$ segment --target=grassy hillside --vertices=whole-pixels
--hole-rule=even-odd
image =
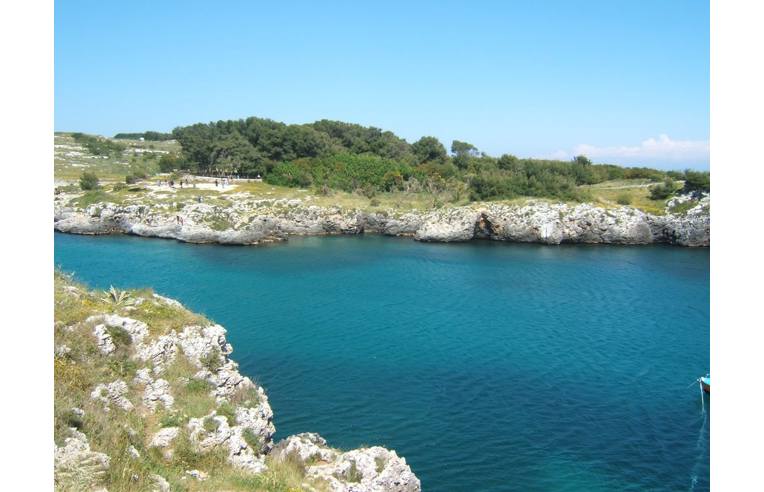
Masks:
[[[157,374],[151,370],[150,375],[170,382],[168,391],[175,398],[171,405],[158,404],[154,410],[147,403],[144,385],[136,378],[143,367],[151,368],[155,360],[144,361],[136,355],[140,347],[151,343],[172,332],[178,332],[189,326],[209,326],[210,322],[175,303],[156,296],[149,290],[133,291],[93,292],[57,273],[55,277],[55,319],[54,336],[56,351],[54,366],[55,395],[54,400],[54,439],[59,448],[80,446],[80,442],[87,442],[91,449],[78,451],[56,469],[56,489],[68,491],[88,490],[103,486],[111,492],[158,489],[156,476],[162,476],[174,491],[229,490],[301,490],[305,481],[303,468],[295,462],[264,459],[268,469],[264,474],[253,474],[233,466],[222,447],[203,452],[191,441],[186,425],[192,418],[203,418],[205,430],[218,424],[207,416],[214,412],[225,417],[231,424],[238,405],[255,405],[259,396],[254,390],[248,396],[236,395],[217,400],[210,394],[213,388],[206,380],[200,379],[198,362],[181,351]],[[94,331],[103,320],[98,315],[128,316],[147,325],[148,333],[139,346],[125,328],[108,325],[107,332],[114,347],[107,355]],[[97,394],[99,386],[116,381],[126,382],[126,390],[121,396],[131,403],[131,409],[121,408],[115,398],[103,389],[104,399]],[[151,445],[152,438],[163,428],[181,428],[171,451]],[[200,359],[209,369],[223,363],[221,356],[217,360],[207,357]],[[200,470],[205,480],[196,480],[187,471]],[[261,444],[255,435],[248,443],[256,449]],[[73,441],[81,432],[85,441]]]
[[[177,141],[145,141],[125,139],[115,139],[68,133],[56,133],[55,141],[54,177],[61,190],[80,193],[78,181],[83,172],[93,172],[98,178],[101,186],[78,197],[72,204],[82,206],[103,201],[152,205],[163,203],[172,206],[180,202],[202,199],[209,203],[226,205],[243,196],[253,199],[298,199],[320,206],[337,206],[344,209],[408,211],[414,209],[421,210],[483,202],[489,200],[504,203],[524,202],[529,198],[571,203],[590,202],[606,208],[627,205],[655,214],[663,214],[668,199],[652,199],[649,190],[660,183],[654,179],[640,178],[607,180],[592,184],[574,185],[568,197],[546,196],[543,191],[527,196],[502,197],[500,191],[498,196],[477,199],[469,181],[471,175],[467,172],[464,179],[418,179],[413,176],[388,190],[373,186],[346,187],[347,181],[340,180],[332,185],[308,183],[300,187],[298,182],[284,181],[285,167],[275,179],[290,186],[247,179],[234,180],[233,185],[226,188],[214,187],[214,179],[194,177],[191,171],[161,172],[159,163],[164,156],[180,159],[184,151]],[[163,192],[154,186],[158,180],[179,179],[184,176],[200,186]],[[424,162],[422,169],[437,173],[444,166]],[[674,182],[677,189],[682,188],[681,173],[677,173]],[[492,158],[473,158],[473,167],[483,161],[487,162]],[[372,174],[379,179],[386,180],[385,175]],[[126,182],[127,176],[132,177],[130,186]],[[372,160],[365,164],[372,165],[377,161]],[[493,191],[483,190],[490,195]]]
[[[57,182],[66,181],[76,181],[84,171],[95,172],[101,180],[123,181],[126,175],[136,172],[145,172],[148,176],[159,172],[158,162],[162,155],[180,152],[180,146],[174,141],[159,141],[155,142],[124,139],[117,140],[89,135],[89,139],[75,138],[74,133],[55,133],[54,138],[54,177]],[[114,144],[114,146],[94,146],[91,139],[100,140]]]

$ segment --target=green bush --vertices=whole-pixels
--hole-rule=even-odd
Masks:
[[[203,366],[212,372],[216,372],[223,364],[222,358],[219,350],[213,349],[206,354],[200,358],[200,363],[201,362]]]
[[[632,203],[632,199],[630,195],[626,193],[622,193],[617,196],[616,201],[618,204],[623,205],[629,205]]]
[[[694,192],[710,192],[710,173],[690,170],[686,170],[684,174],[684,179],[685,183],[683,192],[687,193]]]
[[[235,417],[235,409],[234,405],[224,400],[218,407],[215,414],[226,417],[230,425],[234,425],[236,420]]]
[[[664,200],[666,199],[675,193],[676,189],[674,182],[671,178],[666,178],[664,182],[660,184],[652,186],[650,189],[650,198],[654,200]]]
[[[244,439],[248,446],[257,452],[262,446],[262,441],[259,435],[258,435],[250,428],[246,428],[242,434],[243,439]]]
[[[182,419],[178,414],[174,413],[164,413],[160,418],[160,423],[161,427],[179,427],[182,423]]]
[[[84,171],[79,179],[80,188],[85,191],[98,189],[99,185],[99,180],[96,174],[92,172]]]
[[[119,154],[126,148],[123,144],[117,143],[102,137],[93,136],[80,133],[74,133],[71,135],[74,140],[82,145],[93,155],[102,155]]]
[[[132,338],[129,332],[122,327],[112,326],[108,326],[107,331],[116,347],[129,347],[132,343]]]

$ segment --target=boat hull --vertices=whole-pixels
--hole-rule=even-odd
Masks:
[[[710,384],[707,383],[703,381],[701,381],[701,386],[704,392],[710,394]]]

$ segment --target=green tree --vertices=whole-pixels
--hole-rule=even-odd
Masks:
[[[452,140],[451,151],[454,155],[454,159],[453,161],[456,166],[461,169],[466,169],[469,164],[470,157],[478,155],[478,149],[473,145],[469,143],[456,140]]]
[[[96,174],[92,172],[85,171],[82,174],[79,181],[80,188],[85,191],[97,189],[99,186],[99,180]]]
[[[574,158],[574,162],[582,166],[590,166],[592,165],[592,161],[584,155],[579,155]]]
[[[698,171],[694,171],[687,169],[684,174],[684,187],[683,191],[686,193],[693,192],[710,192],[710,173]]]
[[[263,156],[251,145],[247,139],[237,132],[235,132],[219,140],[214,144],[210,160],[210,165],[218,171],[225,173],[244,173],[242,172],[264,173],[265,168]]]
[[[436,137],[426,136],[421,138],[412,145],[412,151],[417,158],[419,163],[434,161],[445,161],[447,154],[445,147]]]
[[[516,156],[509,154],[504,154],[498,159],[497,164],[498,168],[504,170],[517,170],[520,166],[520,160]]]

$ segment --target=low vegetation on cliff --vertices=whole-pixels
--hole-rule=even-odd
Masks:
[[[404,461],[393,452],[377,446],[344,452],[331,448],[317,434],[292,436],[274,445],[274,419],[264,390],[238,372],[236,364],[228,356],[232,349],[225,339],[225,329],[148,290],[126,291],[112,288],[105,292],[90,291],[59,272],[55,276],[55,296],[54,425],[56,490],[68,491],[199,490],[350,490],[372,490],[419,491],[419,482]]]

